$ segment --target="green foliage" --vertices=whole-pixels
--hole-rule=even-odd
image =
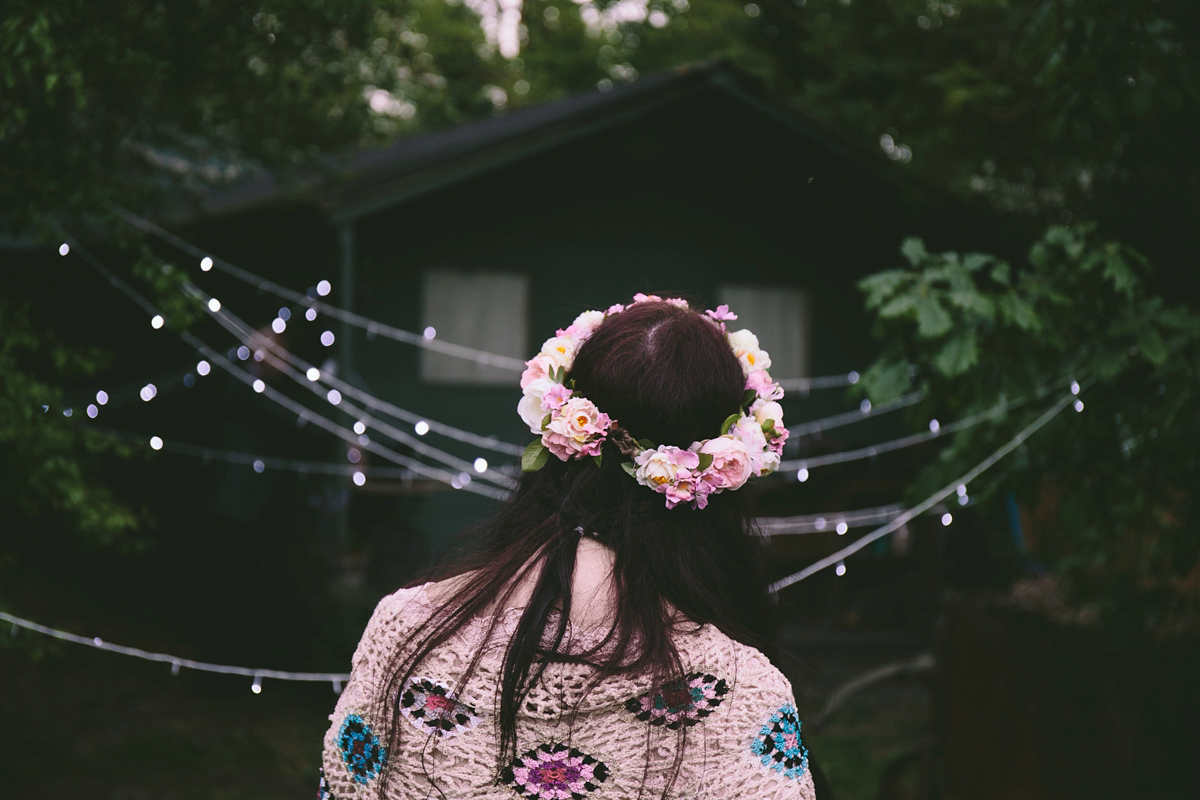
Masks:
[[[962,431],[918,480],[913,494],[923,495],[965,472],[1046,406],[1045,394],[1060,394],[1072,380],[1084,383],[1082,413],[1066,412],[970,489],[977,499],[1015,488],[1027,508],[1045,510],[1032,532],[1036,554],[1068,574],[1082,599],[1094,601],[1119,618],[1155,625],[1184,612],[1200,614],[1200,531],[1194,492],[1200,481],[1196,444],[1200,439],[1200,316],[1145,291],[1148,263],[1135,251],[1100,237],[1094,225],[1050,227],[1030,250],[1028,264],[1016,269],[990,254],[928,253],[921,241],[909,239],[901,250],[909,266],[872,275],[860,282],[883,344],[882,355],[864,373],[860,388],[877,403],[916,389],[926,397],[914,411],[918,418],[954,419],[1007,404],[1011,410],[983,425]]]
[[[530,443],[525,449],[522,454],[521,461],[521,467],[523,472],[534,472],[540,470],[547,463],[549,455],[549,450],[545,447],[540,439]]]
[[[93,462],[104,453],[129,456],[129,449],[62,416],[62,395],[56,384],[64,378],[91,375],[107,362],[103,354],[94,349],[75,349],[60,343],[52,333],[36,329],[24,309],[0,297],[0,385],[0,503],[10,517],[7,524],[17,529],[19,520],[63,521],[85,547],[116,547],[135,550],[146,542],[138,533],[141,520],[95,480]]]

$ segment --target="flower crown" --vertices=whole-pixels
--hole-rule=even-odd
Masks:
[[[777,468],[788,433],[782,422],[782,389],[766,372],[772,362],[753,333],[745,329],[728,333],[724,322],[738,319],[724,304],[704,316],[724,333],[747,378],[741,408],[725,420],[719,437],[695,442],[685,449],[634,439],[612,419],[574,389],[574,381],[566,379],[579,348],[605,319],[623,312],[627,307],[617,303],[606,311],[586,311],[544,344],[538,355],[528,361],[520,382],[524,394],[517,411],[538,437],[522,454],[522,470],[528,472],[543,468],[551,453],[563,461],[591,456],[600,465],[604,440],[611,438],[623,454],[632,458],[621,466],[641,484],[665,496],[668,509],[687,501],[697,508],[705,508],[709,495],[740,488],[750,477],[768,475]],[[630,305],[647,302],[663,302],[689,310],[686,300],[638,293]]]

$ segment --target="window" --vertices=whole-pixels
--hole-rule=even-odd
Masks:
[[[424,325],[436,329],[436,339],[522,360],[528,358],[528,280],[526,276],[513,274],[430,270],[424,275],[423,313]],[[422,348],[421,361],[421,378],[430,382],[516,386],[518,377],[514,372]]]
[[[779,289],[731,285],[725,285],[718,288],[718,302],[729,305],[731,311],[738,315],[738,320],[726,324],[732,330],[747,328],[757,335],[761,347],[769,353],[773,365],[769,371],[774,380],[786,380],[808,377],[810,346],[809,326],[810,300],[806,291],[790,288]]]

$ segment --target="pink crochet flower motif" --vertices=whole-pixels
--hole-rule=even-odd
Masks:
[[[511,763],[501,774],[501,782],[513,789],[518,795],[543,800],[578,800],[597,790],[608,777],[608,768],[604,763],[574,748],[559,744],[546,743],[525,753]]]

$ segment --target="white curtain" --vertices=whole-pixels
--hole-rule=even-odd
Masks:
[[[430,270],[424,274],[423,307],[424,325],[435,328],[437,339],[523,360],[528,358],[528,279],[524,275],[446,270]],[[514,372],[423,349],[421,364],[422,379],[433,382],[516,386],[519,376]]]
[[[738,315],[738,320],[726,323],[730,330],[749,329],[758,337],[760,346],[770,354],[772,365],[769,371],[773,379],[780,380],[808,377],[810,346],[809,322],[810,318],[810,300],[807,291],[789,288],[783,289],[733,285],[725,285],[718,288],[718,302],[728,304],[732,312]]]

